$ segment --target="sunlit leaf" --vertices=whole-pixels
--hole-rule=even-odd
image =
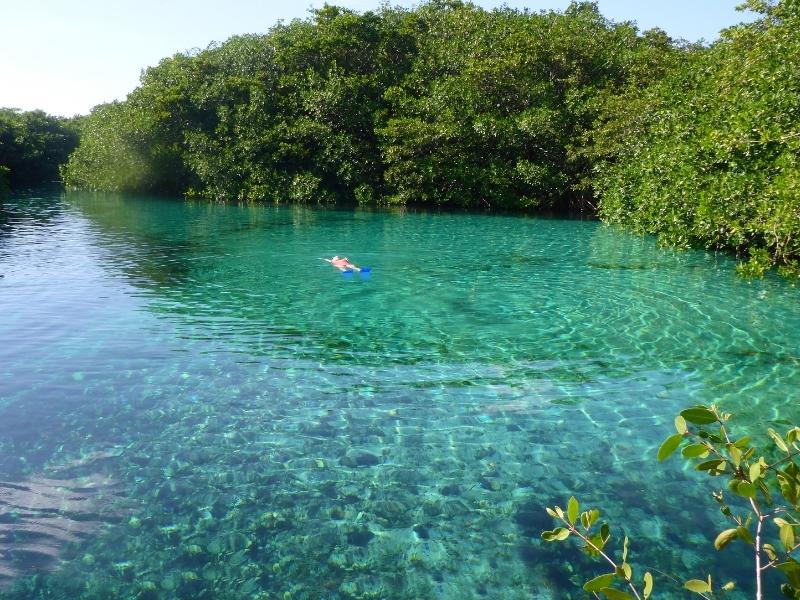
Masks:
[[[742,458],[742,451],[738,448],[732,444],[728,444],[728,452],[735,467],[738,468],[741,462]]]
[[[695,579],[685,581],[684,588],[691,591],[699,594],[702,593],[707,593],[711,591],[710,585],[706,581]]]
[[[776,550],[772,544],[763,544],[762,548],[767,555],[770,560],[775,560],[778,555]]]
[[[714,546],[716,550],[720,550],[738,537],[739,533],[736,528],[732,528],[723,531],[719,533],[714,542]]]
[[[574,525],[577,519],[579,511],[579,504],[576,498],[573,496],[568,500],[567,510],[567,514],[568,520],[570,524]]]
[[[710,424],[717,421],[717,416],[710,410],[702,406],[698,406],[681,411],[680,415],[688,422],[700,425]]]
[[[550,531],[543,531],[541,535],[542,539],[549,542],[556,541],[561,541],[569,537],[570,533],[566,528],[557,528]]]
[[[644,600],[647,600],[650,596],[652,592],[653,586],[653,578],[650,572],[645,572],[643,579],[644,582],[643,593]]]
[[[781,436],[775,431],[771,428],[768,428],[768,434],[775,444],[781,451],[789,453],[789,449]]]
[[[708,456],[709,452],[708,447],[704,444],[699,443],[695,444],[690,444],[683,448],[682,452],[683,458],[695,458],[699,457],[704,458]]]
[[[792,525],[788,524],[780,525],[779,534],[780,540],[782,544],[787,551],[791,550],[794,546],[795,542],[795,536],[794,531]]]
[[[730,487],[731,491],[742,497],[749,498],[755,498],[756,494],[756,487],[752,483],[745,481],[732,480]]]
[[[583,586],[584,591],[591,592],[598,592],[605,588],[609,587],[613,582],[615,575],[613,574],[606,574],[598,576],[591,580],[586,582]]]
[[[683,435],[687,433],[688,431],[686,420],[680,415],[675,417],[674,422],[675,428],[678,434]]]
[[[679,434],[674,434],[665,440],[660,447],[657,454],[658,461],[663,461],[676,451],[684,437]]]
[[[709,475],[718,475],[724,472],[727,468],[727,464],[724,460],[720,459],[715,459],[700,463],[694,467],[700,471],[709,471]]]

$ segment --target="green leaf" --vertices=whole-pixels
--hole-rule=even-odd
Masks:
[[[625,536],[624,537],[623,546],[622,559],[623,563],[625,563],[627,559],[629,543],[629,539],[627,535]]]
[[[800,588],[800,564],[792,558],[784,562],[776,565],[776,568],[783,572],[793,587]]]
[[[591,580],[586,582],[583,586],[584,591],[591,592],[598,592],[605,588],[609,587],[613,582],[615,575],[613,574],[606,574],[596,577]]]
[[[768,557],[771,561],[776,559],[778,555],[776,550],[772,544],[763,544],[762,548]]]
[[[754,541],[750,532],[746,527],[740,527],[742,526],[736,528],[739,538],[746,543],[753,545]]]
[[[599,591],[606,596],[610,600],[634,600],[633,596],[625,592],[612,588],[605,588]]]
[[[789,523],[780,526],[779,533],[780,540],[784,547],[787,551],[791,550],[794,546],[795,542],[795,536],[793,528]]]
[[[726,583],[720,588],[724,591],[731,591],[735,589],[735,583],[731,581],[730,581]]]
[[[576,498],[573,496],[568,500],[567,510],[567,514],[568,520],[572,526],[574,525],[578,517],[579,509],[579,504]]]
[[[600,515],[599,510],[595,509],[591,509],[590,511],[586,511],[581,514],[581,522],[584,528],[588,531],[595,522],[596,522]]]
[[[728,452],[730,456],[735,467],[738,468],[741,462],[742,458],[742,451],[738,448],[732,444],[728,444]]]
[[[714,542],[715,549],[719,551],[727,545],[738,537],[739,533],[737,529],[734,528],[725,530],[719,533]]]
[[[786,437],[789,443],[793,443],[799,439],[800,435],[800,427],[795,427],[787,432]]]
[[[610,531],[610,526],[606,523],[602,523],[600,530],[600,537],[602,538],[604,546],[607,543],[611,536]]]
[[[708,457],[709,451],[706,445],[701,443],[691,444],[683,448],[682,452],[683,458],[695,458],[699,457],[703,458]]]
[[[710,585],[706,581],[695,579],[684,582],[684,588],[691,591],[699,594],[703,593],[707,593],[711,591]]]
[[[548,507],[546,507],[546,511],[551,517],[556,518],[558,517],[557,513],[555,511]]]
[[[740,449],[744,449],[749,443],[750,439],[750,436],[746,436],[733,443],[733,445]]]
[[[756,494],[756,487],[751,483],[746,481],[742,481],[732,480],[732,482],[729,486],[732,491],[738,495],[742,497],[749,498],[755,498]]]
[[[699,406],[683,410],[680,414],[686,421],[699,425],[711,424],[717,421],[717,418],[714,412],[705,407]]]
[[[685,435],[688,431],[686,420],[680,415],[675,417],[674,423],[677,433],[681,435]]]
[[[557,528],[550,531],[543,531],[541,535],[542,539],[549,542],[556,541],[561,541],[566,539],[570,534],[569,530],[565,528]]]
[[[788,447],[781,436],[777,432],[770,428],[768,428],[768,433],[770,437],[778,448],[784,452],[790,452]]]
[[[643,592],[643,596],[644,600],[647,600],[650,596],[652,592],[653,586],[653,578],[650,572],[645,572],[643,579],[644,583]]]
[[[761,477],[762,473],[762,468],[760,463],[757,462],[750,465],[749,470],[749,478],[751,482],[755,482]]]
[[[665,440],[660,447],[657,454],[657,458],[659,462],[663,461],[676,451],[684,437],[678,434],[674,434]]]
[[[589,511],[589,517],[590,525],[595,523],[599,518],[601,512],[597,509],[593,509]]]
[[[698,464],[695,468],[700,471],[709,471],[709,475],[715,476],[720,474],[724,472],[727,467],[727,462],[721,459],[714,459]]]

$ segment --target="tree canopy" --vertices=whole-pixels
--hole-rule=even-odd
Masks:
[[[51,116],[41,111],[22,112],[14,109],[0,108],[0,192],[16,187],[59,181],[59,166],[64,163],[78,144],[78,121]]]
[[[308,19],[278,24],[263,35],[238,36],[198,52],[176,54],[143,73],[140,86],[123,101],[97,107],[84,123],[82,142],[62,172],[69,187],[100,190],[169,192],[232,201],[408,203],[520,209],[541,208],[598,210],[604,220],[658,236],[667,244],[729,250],[752,259],[743,269],[756,275],[772,264],[796,272],[800,258],[800,206],[798,169],[800,99],[798,1],[749,0],[748,7],[761,13],[757,21],[729,29],[710,47],[672,40],[661,30],[640,32],[631,24],[606,20],[593,2],[574,2],[564,11],[486,10],[459,0],[432,0],[411,11],[389,6],[361,13],[329,5],[312,11]]]

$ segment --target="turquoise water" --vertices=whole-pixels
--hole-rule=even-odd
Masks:
[[[797,422],[800,375],[800,290],[775,277],[749,283],[738,278],[728,257],[701,252],[676,253],[592,221],[416,212],[215,205],[163,199],[29,193],[0,203],[0,580],[0,599],[213,598],[580,598],[576,585],[604,570],[567,545],[544,545],[537,535],[552,524],[542,508],[576,495],[625,523],[637,564],[688,577],[739,578],[747,591],[745,553],[733,546],[717,557],[711,544],[720,522],[706,484],[675,459],[658,466],[654,454],[679,409],[697,403],[720,402],[745,426]],[[374,268],[370,276],[343,275],[319,259],[337,253]],[[684,597],[664,579],[656,580],[665,597]]]

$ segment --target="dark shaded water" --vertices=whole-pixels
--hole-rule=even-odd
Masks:
[[[573,576],[563,563],[583,560],[568,546],[542,545],[537,534],[551,523],[542,508],[575,494],[618,518],[624,513],[636,560],[686,579],[706,574],[747,579],[729,565],[744,557],[732,546],[718,560],[711,544],[719,525],[705,480],[697,480],[677,459],[657,466],[654,452],[681,407],[715,401],[739,415],[733,426],[796,421],[800,375],[800,291],[775,277],[750,283],[736,278],[731,259],[700,252],[675,253],[593,222],[494,216],[212,205],[148,198],[57,194],[11,198],[0,203],[0,578],[10,598],[564,598],[601,566],[580,566]],[[374,269],[369,276],[342,275],[319,258],[339,253]]]

